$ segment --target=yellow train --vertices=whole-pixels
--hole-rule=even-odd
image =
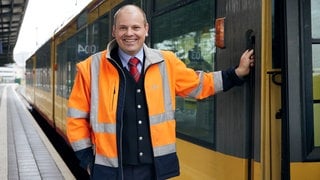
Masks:
[[[249,77],[246,84],[202,101],[177,97],[177,133],[178,141],[177,148],[181,166],[181,175],[173,179],[248,180],[268,179],[297,180],[305,179],[312,180],[320,180],[320,14],[320,2],[315,0],[173,0],[94,0],[42,46],[26,62],[26,90],[29,101],[61,135],[65,137],[66,104],[72,87],[75,74],[75,64],[92,54],[105,48],[107,41],[112,38],[111,33],[114,12],[123,4],[133,3],[143,8],[146,12],[151,29],[146,43],[154,48],[172,50],[189,66],[197,70],[211,71],[224,69],[237,64],[240,55],[247,48],[255,48],[256,65]]]

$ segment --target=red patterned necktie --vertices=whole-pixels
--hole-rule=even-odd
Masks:
[[[130,58],[129,63],[128,61],[129,70],[131,74],[135,80],[137,82],[138,82],[140,75],[140,73],[137,67],[137,66],[139,63],[139,59],[135,57],[131,57],[133,58]]]

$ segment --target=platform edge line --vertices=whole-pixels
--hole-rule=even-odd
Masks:
[[[1,99],[0,112],[1,117],[0,120],[0,130],[1,134],[0,139],[0,154],[1,152],[0,160],[1,164],[0,173],[0,179],[8,179],[8,147],[7,128],[7,86],[5,86],[3,91]]]

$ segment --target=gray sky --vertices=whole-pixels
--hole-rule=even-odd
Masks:
[[[17,43],[14,50],[14,59],[18,65],[24,65],[25,61],[43,44],[54,34],[55,30],[60,28],[69,21],[85,7],[92,0],[29,0],[28,6],[24,18],[20,31]]]

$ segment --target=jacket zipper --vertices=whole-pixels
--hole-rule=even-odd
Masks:
[[[112,105],[111,109],[113,112],[114,108],[114,97],[116,93],[115,90],[115,86],[114,84],[113,90],[112,101]]]
[[[119,146],[118,154],[119,158],[118,157],[119,161],[119,166],[121,173],[121,179],[124,180],[123,168],[122,161],[122,143],[123,121],[123,113],[124,109],[122,107],[120,121],[120,126],[119,143],[120,143]],[[120,70],[123,76],[124,77],[125,77],[125,73],[120,66],[114,59],[110,58],[109,60],[114,62],[114,63]],[[124,92],[125,92],[126,86],[126,78],[124,78]],[[122,95],[124,96],[123,98],[123,102],[125,98],[125,93]],[[114,95],[112,96],[114,97],[115,93],[115,87],[114,89]],[[113,97],[112,99],[112,105],[114,100],[114,99]],[[117,90],[120,91],[120,90],[121,89]],[[120,84],[120,82],[118,83]],[[118,86],[120,87],[120,85]]]

